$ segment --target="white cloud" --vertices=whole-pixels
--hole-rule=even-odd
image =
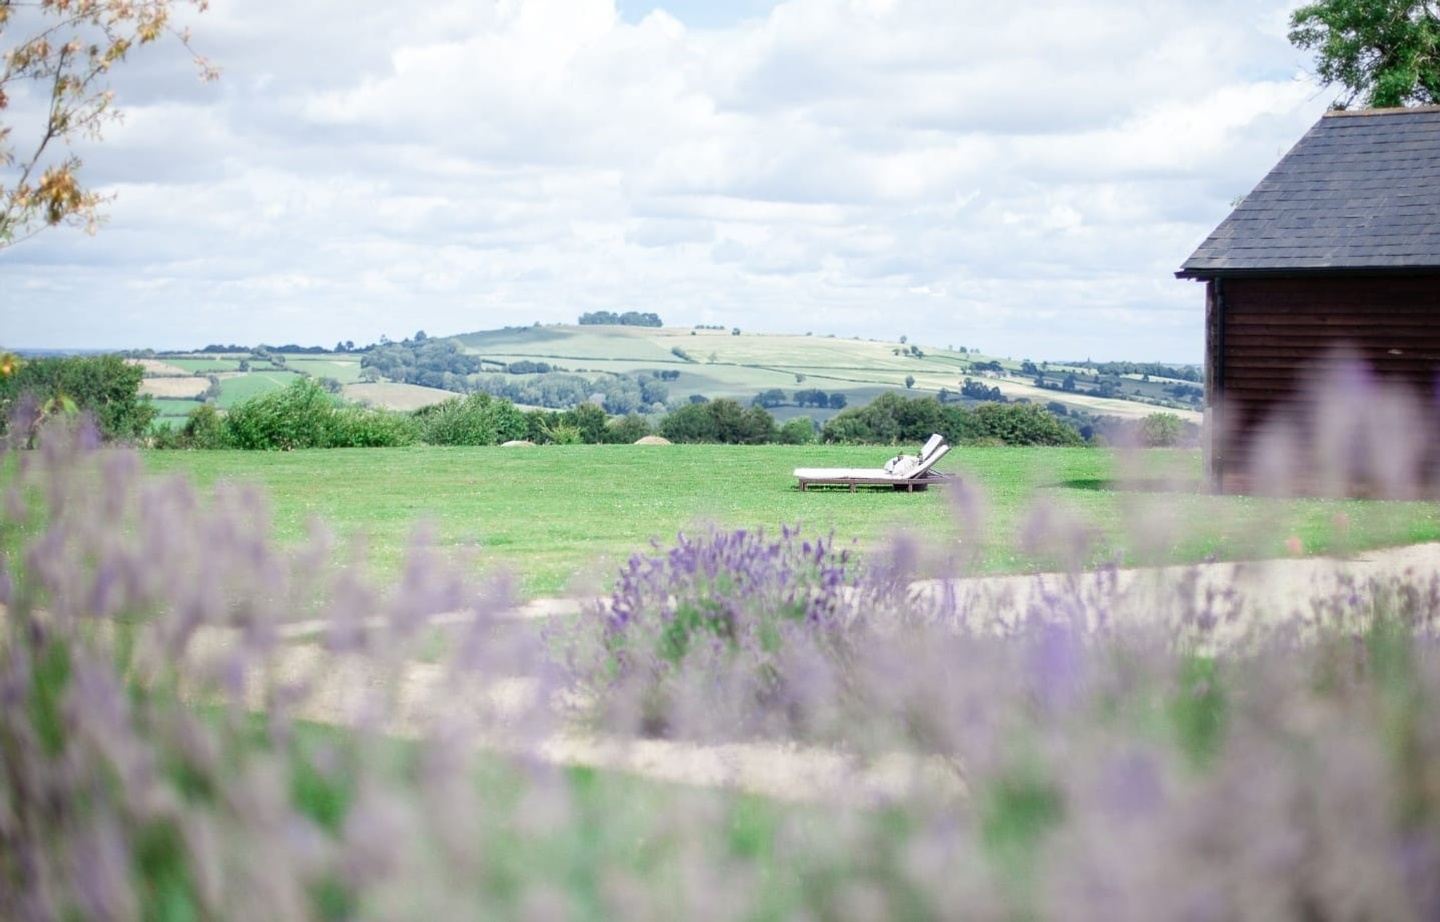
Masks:
[[[610,0],[438,0],[417,6],[332,0],[223,0],[194,24],[198,43],[225,67],[221,83],[197,89],[183,58],[148,52],[117,83],[130,118],[86,159],[119,197],[99,238],[56,231],[1,256],[0,323],[5,341],[22,345],[181,345],[213,340],[337,340],[567,319],[594,307],[655,310],[674,322],[721,322],[750,328],[886,335],[1052,357],[1083,355],[1199,359],[1201,296],[1170,275],[1197,242],[1322,111],[1326,97],[1296,75],[1304,62],[1283,40],[1284,0],[1151,0],[1130,4],[1080,0],[1005,5],[953,0],[785,0],[765,14],[692,29],[683,5],[623,18]]]

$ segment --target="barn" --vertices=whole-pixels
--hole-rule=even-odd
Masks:
[[[1260,427],[1279,419],[1312,417],[1316,409],[1307,384],[1346,349],[1380,381],[1410,390],[1427,406],[1434,406],[1440,381],[1440,107],[1330,112],[1315,124],[1187,260],[1176,276],[1206,283],[1207,470],[1213,487],[1231,493],[1250,489]]]

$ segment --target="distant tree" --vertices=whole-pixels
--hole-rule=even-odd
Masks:
[[[250,362],[248,358],[241,358],[238,363],[237,370],[242,373],[249,372],[251,367]]]
[[[782,406],[787,402],[787,396],[783,390],[777,388],[773,388],[764,391],[756,395],[752,400],[752,405],[767,408],[767,409]]]
[[[731,329],[731,336],[740,336],[741,332],[740,328],[736,327]]]
[[[807,377],[804,373],[797,373],[794,375],[795,383],[798,384],[802,384],[806,381]]]
[[[412,340],[417,344],[425,342],[428,338],[424,330],[419,330],[413,335]]]
[[[1154,413],[1145,417],[1141,424],[1141,440],[1146,447],[1172,447],[1180,441],[1183,429],[1182,419],[1172,413]]]
[[[899,338],[899,343],[903,345],[908,342],[908,337],[905,335],[901,335]]]
[[[704,395],[698,394],[693,394],[688,397],[689,404],[703,404],[708,402],[709,398]]]
[[[1069,392],[1073,392],[1077,390],[1077,378],[1073,372],[1065,375],[1062,381],[1062,390]]]
[[[620,314],[609,311],[596,311],[582,314],[577,322],[581,325],[612,325],[654,327],[660,327],[664,324],[658,314],[630,311]]]
[[[1299,48],[1316,51],[1316,73],[1328,85],[1339,85],[1346,93],[1336,104],[1344,109],[1358,100],[1372,107],[1440,104],[1440,6],[1433,0],[1321,0],[1301,6],[1291,14],[1289,40]]]
[[[907,375],[904,381],[906,389],[910,389],[913,388],[916,380],[913,375]]]
[[[823,409],[829,405],[829,394],[822,390],[812,388],[795,391],[793,397],[794,403],[798,406],[812,406]]]
[[[829,397],[829,404],[830,408],[839,410],[845,408],[847,404],[847,399],[843,393],[831,393]]]
[[[1023,374],[1034,375],[1038,374],[1039,370],[1033,361],[1026,359],[1020,364],[1020,370]]]
[[[669,396],[669,388],[659,380],[655,378],[640,379],[641,399],[643,403],[649,405],[667,403]]]
[[[964,397],[974,400],[992,402],[1005,402],[1005,397],[998,387],[986,385],[982,382],[967,377],[963,379],[961,393]]]
[[[50,0],[22,3],[0,1],[0,36],[5,36],[7,26],[22,25],[30,31],[28,36],[13,36],[15,43],[0,54],[0,115],[6,111],[10,95],[20,88],[19,97],[37,101],[23,110],[38,122],[19,154],[11,137],[13,127],[0,120],[0,250],[52,226],[69,223],[93,232],[101,220],[100,208],[108,197],[82,185],[80,158],[73,151],[79,140],[99,138],[108,124],[120,117],[109,82],[110,74],[132,49],[169,37],[177,39],[195,59],[203,79],[214,79],[219,73],[190,49],[188,34],[171,26],[172,16],[183,7],[205,10],[207,0]],[[15,7],[26,8],[24,18],[11,22]]]
[[[339,394],[342,390],[342,385],[340,381],[332,377],[321,376],[316,380],[327,393],[334,394]]]

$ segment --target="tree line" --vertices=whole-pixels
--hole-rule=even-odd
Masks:
[[[662,327],[663,323],[658,314],[629,311],[619,314],[609,311],[602,310],[580,314],[578,321],[579,325],[610,325],[652,327]]]
[[[21,363],[0,378],[0,418],[32,432],[48,418],[84,413],[92,416],[102,437],[169,448],[275,449],[457,444],[484,445],[519,439],[543,443],[630,442],[656,432],[674,442],[741,444],[828,442],[896,444],[914,442],[938,431],[955,441],[995,441],[1007,444],[1083,444],[1077,431],[1040,406],[989,403],[974,410],[940,403],[932,397],[912,398],[887,393],[861,408],[848,408],[820,427],[804,416],[779,424],[767,410],[728,399],[706,400],[678,406],[655,423],[635,413],[609,414],[598,400],[586,400],[569,410],[521,409],[508,399],[481,392],[454,398],[412,413],[347,404],[313,378],[300,378],[283,389],[249,399],[222,413],[208,403],[196,407],[179,428],[166,423],[154,429],[156,410],[150,398],[138,394],[144,370],[115,355],[35,359]],[[625,378],[637,387],[646,382],[663,388],[657,377]]]

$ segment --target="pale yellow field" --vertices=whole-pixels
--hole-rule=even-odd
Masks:
[[[460,395],[444,390],[400,383],[362,383],[346,385],[341,392],[345,399],[381,408],[406,411],[416,410]]]
[[[207,390],[210,385],[208,378],[189,375],[185,377],[147,377],[142,382],[139,390],[140,394],[160,398],[191,399],[199,396]]]
[[[144,373],[147,377],[182,377],[191,376],[192,373],[180,367],[155,359],[126,359],[127,364],[137,365],[144,369]]]

